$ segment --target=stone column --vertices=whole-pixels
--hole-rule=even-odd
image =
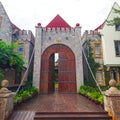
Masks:
[[[8,80],[3,80],[1,85],[2,87],[0,90],[0,120],[7,120],[12,113],[13,109],[13,98],[15,94],[15,93],[12,92],[7,89],[9,82],[8,84]]]
[[[104,107],[105,111],[107,111],[110,116],[112,116],[113,119],[111,120],[120,120],[120,90],[117,89],[116,85],[117,85],[116,81],[112,79],[113,80],[110,80],[109,84],[111,87],[107,90],[104,92]]]
[[[42,47],[41,49],[42,45],[41,46],[42,42],[42,29],[41,25],[37,25],[39,26],[36,26],[36,30],[35,41],[35,49],[34,60],[34,64],[33,79],[33,86],[37,87],[39,90],[40,84],[40,75],[41,61],[41,53]]]
[[[76,62],[76,74],[77,88],[77,92],[79,92],[79,89],[82,84],[83,86],[83,69],[82,65],[83,67],[82,54],[82,48],[81,44],[82,46],[81,35],[81,28],[78,24],[75,28],[75,42],[74,40],[75,44],[76,52],[75,50]]]

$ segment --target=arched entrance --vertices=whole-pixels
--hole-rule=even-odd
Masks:
[[[71,49],[68,47],[64,45],[60,44],[55,44],[50,46],[43,52],[41,60],[41,67],[40,88],[40,92],[43,93],[49,93],[54,92],[55,88],[54,82],[55,84],[54,78],[55,80],[54,75],[55,70],[54,61],[55,53],[58,53],[59,57],[58,62],[58,92],[67,93],[75,93],[77,92],[76,87],[76,71],[75,56]]]

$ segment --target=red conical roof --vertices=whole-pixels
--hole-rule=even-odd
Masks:
[[[48,28],[71,28],[71,26],[59,15],[58,15],[45,27]]]

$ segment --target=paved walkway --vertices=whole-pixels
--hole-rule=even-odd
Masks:
[[[49,94],[45,95],[40,95],[30,100],[26,103],[22,103],[21,105],[17,107],[14,113],[14,115],[11,120],[19,120],[18,118],[16,119],[13,118],[18,114],[16,113],[20,113],[20,111],[24,111],[24,115],[25,114],[29,113],[30,114],[29,112],[31,112],[34,117],[34,115],[35,111],[48,112],[55,112],[53,111],[58,112],[99,112],[104,111],[101,107],[92,102],[86,98],[78,94]],[[29,118],[25,118],[27,119],[21,119],[24,120],[29,120]]]

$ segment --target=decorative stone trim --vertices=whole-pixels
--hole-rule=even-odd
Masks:
[[[2,87],[0,90],[0,120],[7,120],[11,114],[13,110],[13,98],[15,94],[15,93],[12,92],[7,89],[9,82],[7,80],[3,80],[1,85]]]
[[[110,79],[109,85],[111,86],[108,91],[107,89],[104,93],[104,105],[105,111],[107,111],[110,116],[112,116],[113,119],[111,120],[120,120],[120,89],[119,91],[116,87],[117,83],[116,81],[112,79],[111,81]]]

